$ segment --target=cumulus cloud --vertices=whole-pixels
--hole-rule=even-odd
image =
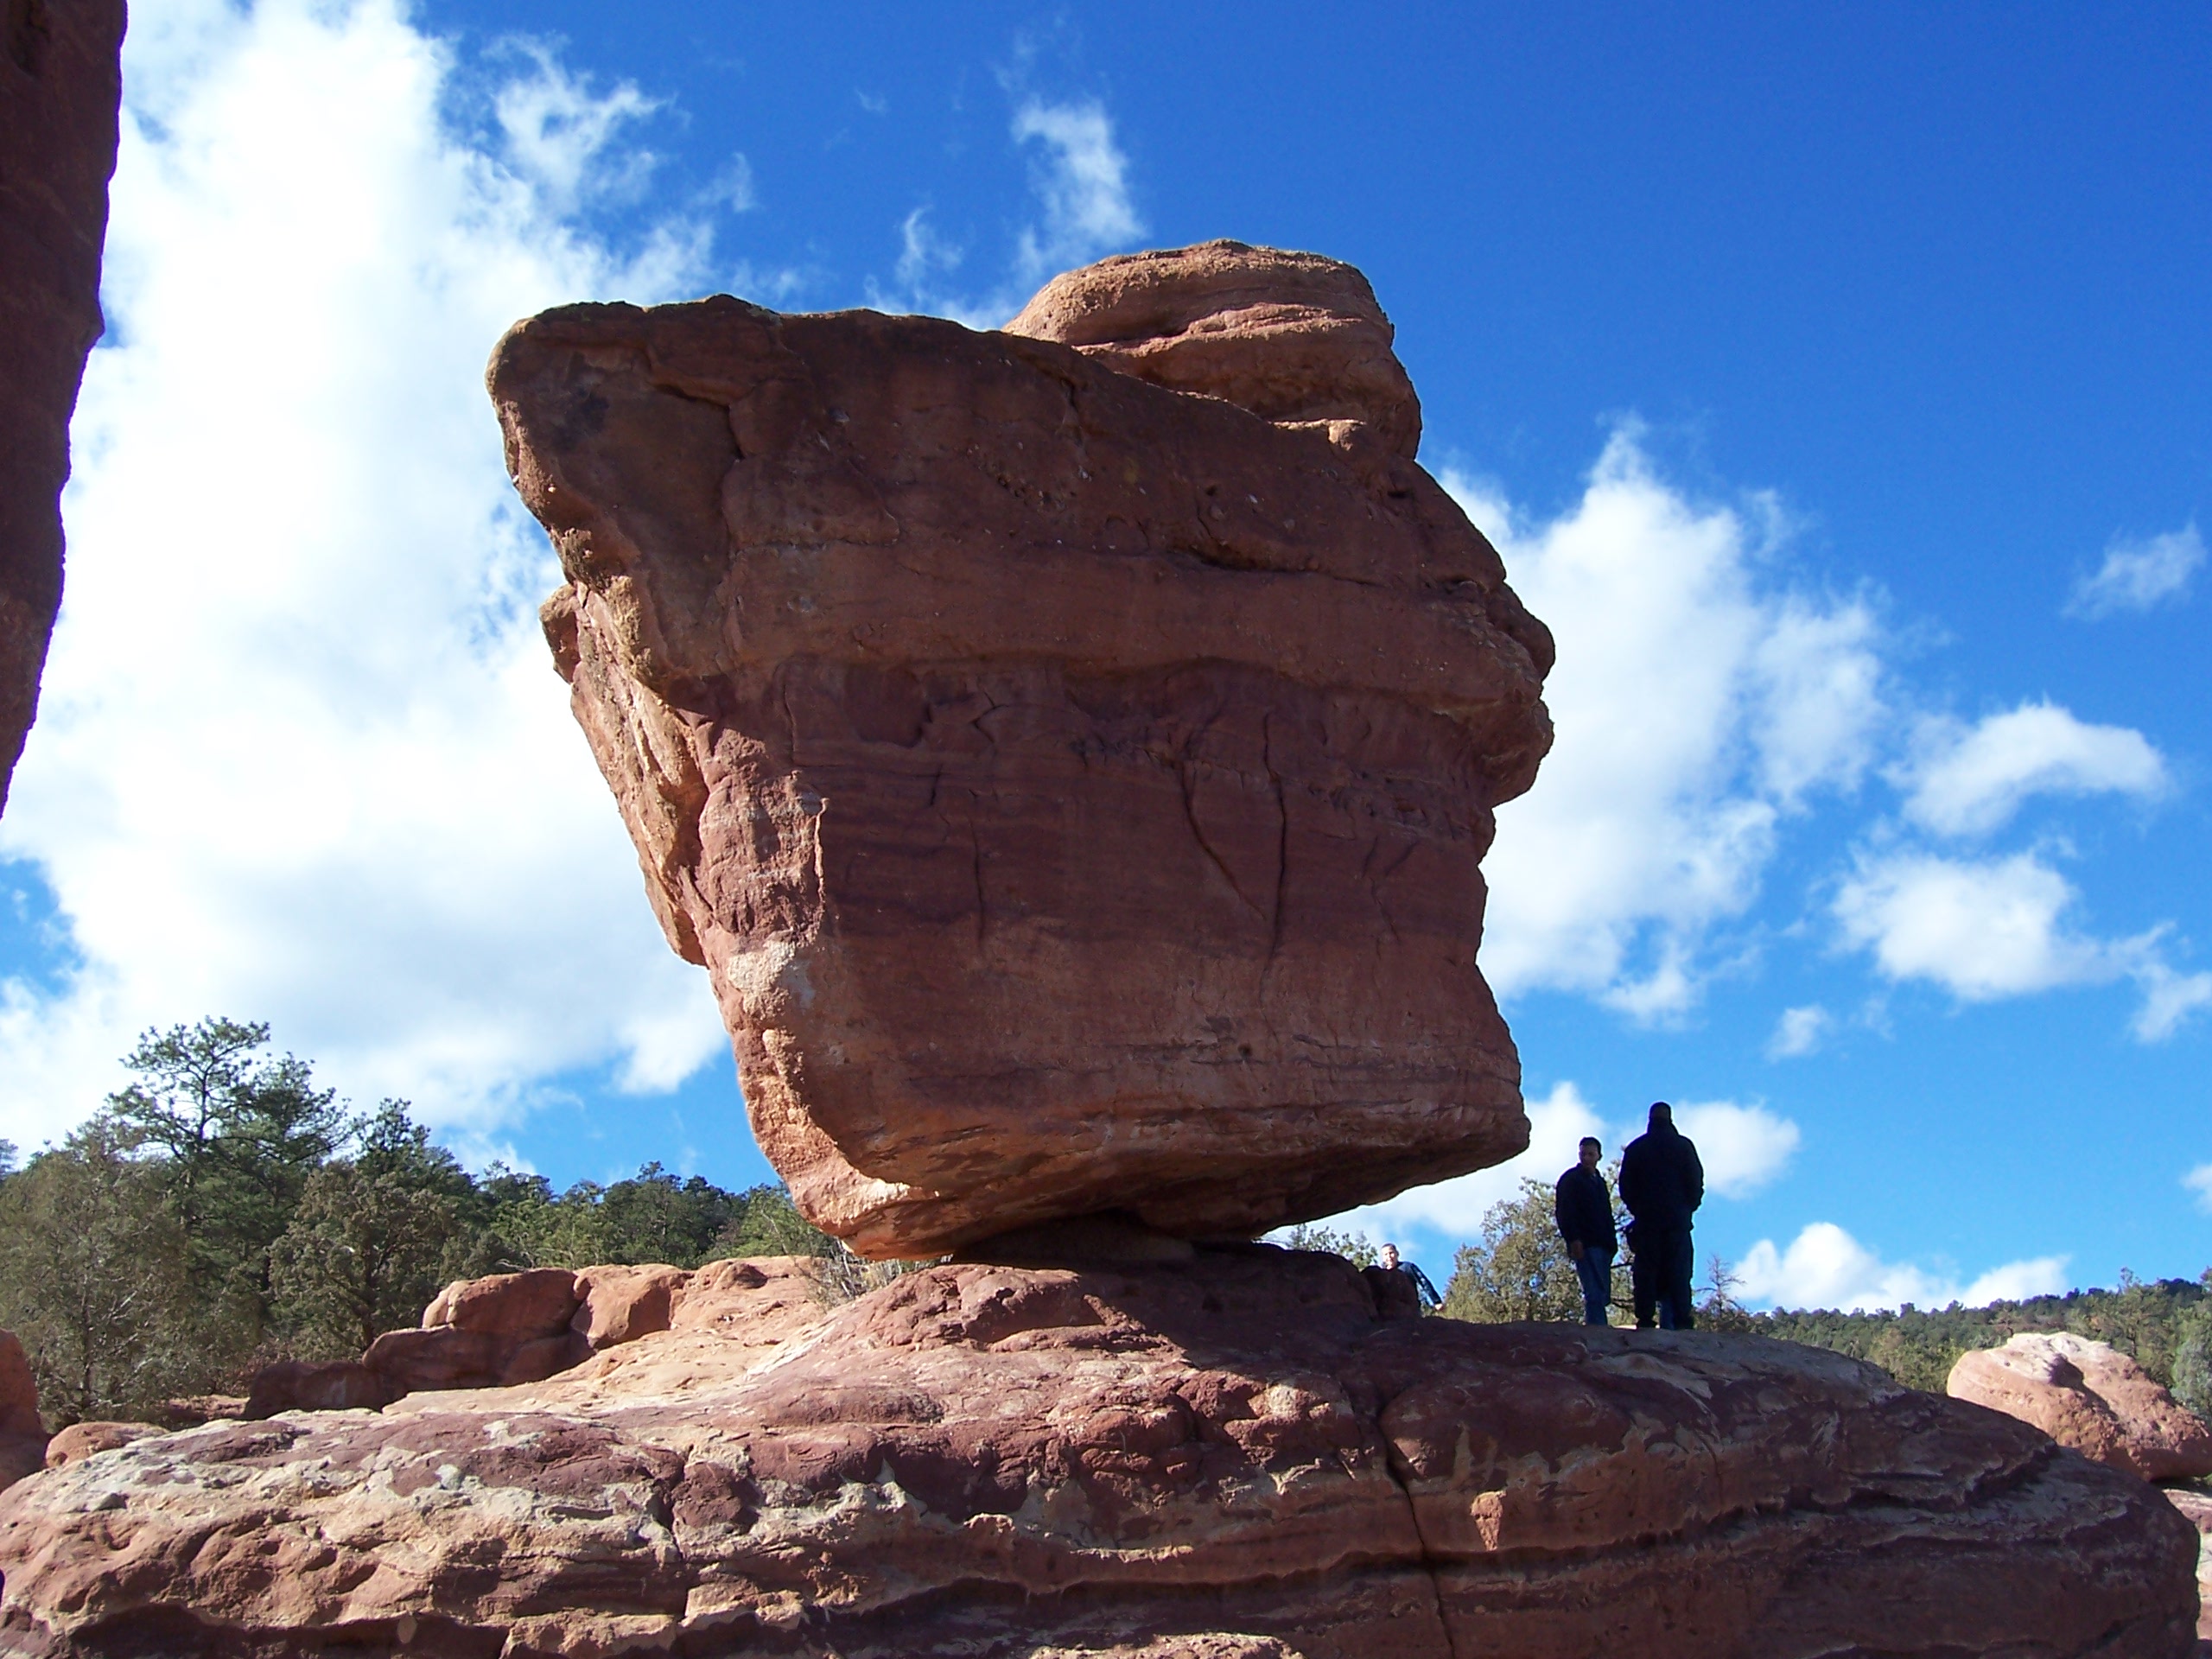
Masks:
[[[1834,1024],[1833,1017],[1819,1004],[1785,1008],[1764,1050],[1769,1058],[1797,1058],[1815,1052]]]
[[[1555,521],[1527,527],[1497,492],[1449,471],[1443,480],[1503,553],[1516,588],[1559,639],[1559,663],[1546,687],[1558,740],[1529,795],[1500,810],[1497,842],[1484,864],[1491,886],[1482,963],[1502,995],[1547,987],[1596,995],[1637,1020],[1667,1020],[1694,1004],[1709,974],[1708,938],[1753,903],[1783,823],[1815,789],[1851,789],[1868,766],[1885,715],[1881,629],[1871,603],[1790,586],[1776,560],[1781,517],[1770,502],[1739,509],[1696,505],[1661,478],[1630,429],[1611,438],[1580,500]]]
[[[1334,1218],[1331,1224],[1381,1240],[1413,1228],[1429,1229],[1457,1238],[1478,1236],[1484,1213],[1497,1203],[1517,1197],[1524,1179],[1550,1184],[1578,1160],[1580,1141],[1595,1135],[1612,1158],[1645,1127],[1641,1113],[1625,1122],[1607,1122],[1573,1081],[1562,1081],[1546,1096],[1527,1103],[1531,1132],[1528,1149],[1505,1164],[1420,1188]],[[1801,1141],[1799,1127],[1762,1106],[1725,1102],[1676,1103],[1675,1122],[1697,1144],[1711,1192],[1726,1198],[1742,1198],[1781,1173]]]
[[[2094,620],[2122,612],[2145,612],[2170,600],[2185,599],[2195,574],[2205,561],[2206,550],[2196,524],[2193,521],[2182,529],[2142,540],[2114,539],[2098,569],[2077,581],[2064,612],[2069,616]]]
[[[75,424],[76,472],[66,500],[72,571],[40,713],[0,834],[0,855],[27,861],[55,894],[72,965],[0,986],[0,1038],[10,1073],[0,1131],[27,1143],[67,1128],[118,1083],[113,1063],[138,1031],[219,1013],[261,1019],[355,1098],[409,1095],[434,1122],[478,1128],[510,1120],[549,1077],[607,1065],[627,1088],[666,1088],[723,1045],[702,975],[673,957],[648,916],[632,853],[537,635],[534,603],[558,579],[543,536],[512,497],[480,378],[489,346],[515,317],[592,295],[653,301],[704,285],[704,227],[677,219],[619,251],[571,215],[648,164],[622,137],[652,104],[626,85],[597,92],[541,47],[522,48],[489,97],[498,130],[472,138],[448,120],[470,72],[386,0],[340,7],[270,0],[247,13],[217,5],[134,18],[105,298],[113,329],[89,367]]]
[[[2103,939],[2079,929],[2071,919],[2080,897],[2072,884],[2034,852],[1985,859],[1957,858],[1915,849],[1860,855],[1854,874],[1840,886],[1831,906],[1846,943],[1872,952],[1878,969],[1892,981],[1921,980],[1939,985],[1963,1001],[1984,1002],[2060,988],[2133,978],[2145,998],[2130,1028],[2141,1041],[2162,1041],[2196,1009],[2212,1003],[2212,973],[2180,974],[2166,961],[2164,927],[2122,939]]]
[[[1765,1185],[1783,1172],[1802,1139],[1798,1125],[1761,1105],[1745,1106],[1731,1102],[1676,1104],[1674,1114],[1677,1127],[1696,1144],[1709,1192],[1725,1198],[1743,1198]]]
[[[1045,154],[1033,170],[1033,185],[1043,210],[1043,222],[1021,232],[1016,262],[1020,277],[1032,284],[1142,237],[1146,229],[1132,202],[1128,159],[1116,144],[1111,118],[1097,101],[1051,104],[1031,99],[1016,109],[1011,134],[1020,143],[1040,143]]]
[[[2068,1256],[2048,1256],[2007,1262],[1961,1286],[1955,1277],[1936,1274],[1912,1264],[1888,1262],[1836,1224],[1818,1221],[1805,1227],[1784,1250],[1761,1239],[1737,1266],[1739,1295],[1747,1302],[1802,1309],[1824,1308],[1847,1311],[1897,1307],[1907,1302],[1923,1306],[1944,1306],[1955,1300],[1970,1306],[2064,1291]]]
[[[2152,798],[2167,789],[2170,778],[2162,755],[2139,732],[2128,728],[2084,723],[2065,709],[2043,701],[1986,717],[1971,727],[1948,718],[1925,722],[1901,780],[1907,789],[1904,815],[1924,828],[1953,836],[1987,834],[2003,826],[2029,797],[2041,792],[2077,795],[2107,792]]]

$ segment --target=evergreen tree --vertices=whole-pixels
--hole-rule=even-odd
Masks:
[[[167,1200],[162,1169],[131,1157],[111,1124],[97,1118],[0,1185],[0,1325],[16,1332],[30,1357],[46,1414],[58,1422],[142,1415],[175,1390],[203,1382],[204,1358],[188,1340],[190,1305],[184,1272],[188,1240]]]
[[[353,1156],[330,1160],[308,1178],[291,1222],[271,1251],[273,1287],[278,1314],[302,1354],[313,1357],[358,1357],[383,1331],[414,1325],[467,1246],[462,1213],[474,1184],[448,1152],[430,1143],[427,1129],[410,1120],[405,1102],[387,1100],[374,1116],[355,1126]]]

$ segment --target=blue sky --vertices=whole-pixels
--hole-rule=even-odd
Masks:
[[[46,695],[0,836],[0,1133],[35,1146],[96,1105],[137,1031],[216,1013],[260,1019],[359,1103],[401,1093],[470,1154],[601,1179],[652,1157],[737,1185],[762,1177],[701,976],[668,955],[531,618],[552,567],[506,488],[479,376],[505,322],[564,298],[735,292],[787,308],[931,309],[988,327],[1054,270],[1116,249],[1232,236],[1345,257],[1370,276],[1425,404],[1424,461],[1462,498],[1560,640],[1560,747],[1532,796],[1503,813],[1486,961],[1522,1046],[1541,1175],[1589,1128],[1613,1142],[1653,1097],[1681,1102],[1719,1177],[1700,1234],[1764,1301],[1920,1302],[2202,1270],[2212,1249],[2212,957],[2203,527],[2212,518],[2211,16],[2202,8],[1402,7],[1381,20],[1335,7],[321,5],[145,0],[134,8],[102,345],[78,417],[69,594]],[[1519,1169],[1433,1187],[1352,1219],[1440,1266]]]

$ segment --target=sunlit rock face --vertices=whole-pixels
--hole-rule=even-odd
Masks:
[[[1477,966],[1493,808],[1529,787],[1551,734],[1541,694],[1552,644],[1507,587],[1498,555],[1414,461],[1419,410],[1365,280],[1335,261],[1219,244],[1109,262],[1056,279],[1005,333],[865,312],[786,317],[727,297],[665,308],[571,306],[519,324],[489,372],[518,488],[556,540],[569,580],[543,613],[556,661],[639,850],[649,894],[675,949],[712,970],[759,1140],[809,1217],[869,1255],[932,1255],[1015,1226],[1112,1211],[1181,1236],[1245,1236],[1505,1160],[1526,1144],[1516,1052]]]
[[[99,289],[111,175],[118,155],[121,42],[125,19],[122,0],[12,0],[0,10],[0,808],[35,710],[41,675],[61,593],[64,554],[59,496],[69,472],[68,428],[87,353],[102,330]]]

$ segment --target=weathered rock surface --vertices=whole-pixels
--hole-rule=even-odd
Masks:
[[[2101,1463],[2153,1481],[2212,1476],[2212,1431],[2128,1357],[2108,1344],[2065,1332],[2018,1333],[2000,1348],[1967,1352],[1955,1363],[1946,1385],[1949,1395],[2001,1411],[2033,1425],[2060,1442]]]
[[[1379,1319],[1364,1281],[1340,1260],[1251,1249],[1203,1252],[1187,1265],[1077,1271],[953,1264],[909,1274],[763,1354],[695,1327],[645,1336],[534,1388],[414,1397],[385,1412],[302,1414],[146,1439],[38,1476],[0,1497],[1,1643],[30,1655],[316,1653],[804,1655],[816,1659],[1090,1655],[1304,1659],[1510,1653],[1518,1659],[1845,1655],[2178,1659],[2194,1648],[2196,1534],[2159,1493],[1997,1414],[1897,1387],[1876,1370],[1825,1352],[1747,1338]]]
[[[0,13],[0,809],[35,711],[41,675],[61,593],[64,543],[58,498],[69,470],[68,428],[87,353],[102,330],[99,285],[111,179],[118,153],[124,0],[11,0]]]
[[[130,1421],[86,1421],[67,1426],[54,1435],[44,1449],[44,1467],[54,1468],[164,1432],[161,1427],[150,1423]]]
[[[2197,1573],[2200,1608],[2197,1632],[2201,1643],[2212,1643],[2212,1494],[2197,1488],[2170,1487],[2160,1489],[2171,1504],[2199,1532]]]
[[[43,1466],[48,1439],[38,1405],[35,1379],[21,1342],[13,1332],[0,1330],[0,1487],[6,1486]]]
[[[758,1138],[809,1217],[869,1255],[930,1255],[1034,1223],[1115,1210],[1181,1236],[1245,1236],[1503,1160],[1526,1144],[1516,1053],[1476,965],[1493,807],[1528,788],[1551,734],[1540,694],[1552,644],[1509,589],[1497,554],[1410,455],[1419,412],[1364,279],[1335,262],[1219,244],[1061,277],[1019,322],[1038,338],[864,312],[785,317],[726,297],[667,308],[569,306],[517,326],[489,370],[518,490],[551,533],[570,580],[543,613],[557,664],[639,852],[649,893],[674,948],[711,969]]]
[[[599,1351],[668,1328],[681,1306],[680,1329],[720,1328],[739,1341],[772,1345],[796,1330],[802,1310],[809,1325],[821,1316],[824,1304],[814,1263],[804,1257],[760,1257],[715,1262],[695,1272],[661,1264],[596,1266],[575,1271],[546,1268],[454,1281],[427,1306],[419,1328],[385,1332],[357,1362],[279,1362],[257,1373],[240,1415],[255,1421],[294,1410],[376,1409],[416,1392],[510,1386],[537,1382],[570,1370]]]

